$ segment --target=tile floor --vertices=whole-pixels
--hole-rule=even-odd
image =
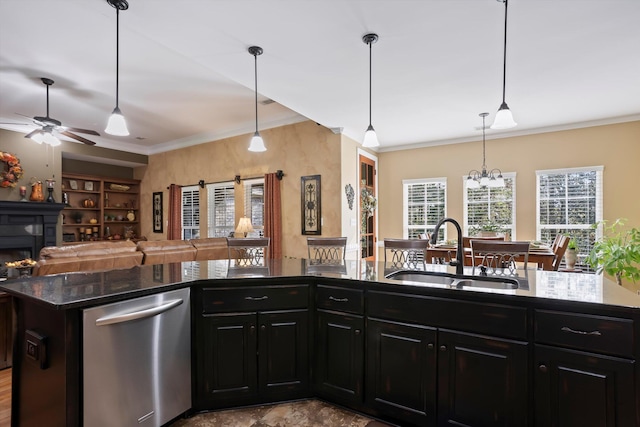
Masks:
[[[313,427],[364,427],[383,426],[392,427],[372,420],[362,415],[356,414],[315,399],[295,402],[213,412],[196,415],[188,419],[179,420],[171,424],[170,427]]]

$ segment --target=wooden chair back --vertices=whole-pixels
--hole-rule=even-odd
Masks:
[[[428,240],[422,239],[396,239],[384,238],[384,257],[385,267],[388,262],[395,268],[401,268],[414,269],[420,266],[425,267],[425,261],[428,244]]]
[[[487,240],[485,239],[481,240],[471,239],[470,243],[471,249],[472,266],[476,267],[482,266],[487,268],[488,273],[495,274],[499,268],[504,273],[515,275],[517,267],[516,262],[521,263],[526,271],[528,259],[529,242],[508,242]]]
[[[554,253],[554,259],[552,265],[552,270],[557,271],[565,253],[569,243],[571,237],[565,236],[567,235],[558,234],[554,240],[551,248]]]
[[[227,238],[228,254],[229,260],[235,260],[235,266],[261,266],[265,265],[265,259],[267,256],[270,242],[270,238]]]
[[[463,248],[471,248],[470,240],[480,240],[499,241],[505,241],[505,236],[493,236],[485,237],[479,236],[475,237],[465,236],[463,238]]]
[[[347,239],[347,237],[307,237],[308,259],[311,260],[322,263],[332,263],[339,262],[345,259]]]

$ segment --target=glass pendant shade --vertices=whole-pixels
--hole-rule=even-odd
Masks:
[[[470,177],[468,177],[467,180],[467,188],[474,189],[480,188],[480,185],[478,181]]]
[[[479,184],[482,188],[483,187],[489,186],[490,180],[488,176],[483,176],[480,179]]]
[[[266,151],[266,146],[265,148],[264,142],[261,136],[258,131],[256,131],[253,136],[250,142],[250,146],[249,146],[248,150],[252,152],[262,152]]]
[[[371,126],[370,124],[365,133],[363,143],[363,147],[377,147],[379,146],[379,142],[376,134],[374,129],[372,125]]]
[[[514,121],[513,116],[509,108],[506,103],[503,103],[499,109],[495,117],[494,123],[491,125],[491,129],[508,129],[517,126],[517,123]]]
[[[496,177],[495,180],[495,187],[505,187],[506,185],[504,178],[503,179],[502,175],[498,175],[497,179]]]
[[[105,130],[106,133],[117,136],[128,136],[129,134],[125,119],[118,107],[116,107],[113,111],[108,121],[108,124]]]

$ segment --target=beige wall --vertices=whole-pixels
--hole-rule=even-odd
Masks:
[[[262,176],[266,173],[282,170],[285,175],[282,181],[283,235],[283,255],[290,257],[306,257],[306,236],[301,235],[301,200],[300,177],[321,174],[322,226],[322,236],[340,236],[342,231],[342,204],[343,191],[341,175],[341,136],[311,121],[260,131],[268,151],[261,153],[252,153],[247,150],[251,134],[244,135],[149,156],[148,166],[135,169],[135,178],[142,180],[141,191],[141,218],[151,218],[151,200],[153,192],[163,191],[165,212],[168,205],[167,187],[172,183],[183,185],[196,185],[200,179],[208,182],[232,181],[235,175],[245,178]],[[166,239],[166,221],[163,234],[152,233],[152,222],[143,220],[141,233],[151,240]],[[242,185],[236,185],[236,225],[241,213]]]
[[[499,168],[504,172],[516,172],[516,237],[520,240],[530,240],[536,238],[536,170],[604,165],[603,179],[604,191],[604,219],[627,218],[629,227],[640,227],[640,193],[637,176],[640,165],[640,121],[625,123],[499,139],[489,139],[486,143],[487,168]],[[473,142],[382,153],[379,157],[379,195],[380,237],[402,237],[402,179],[447,177],[447,215],[463,222],[463,177],[472,169],[480,169],[482,162],[482,145],[480,140]],[[449,228],[449,236],[453,236],[454,228]]]

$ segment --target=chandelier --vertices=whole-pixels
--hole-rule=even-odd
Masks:
[[[475,189],[483,187],[489,187],[494,188],[505,187],[505,182],[500,169],[494,168],[487,173],[485,147],[485,128],[486,130],[485,119],[490,114],[485,112],[479,114],[483,122],[482,128],[483,136],[482,142],[483,148],[483,158],[482,171],[472,170],[469,172],[466,180],[467,188]]]

